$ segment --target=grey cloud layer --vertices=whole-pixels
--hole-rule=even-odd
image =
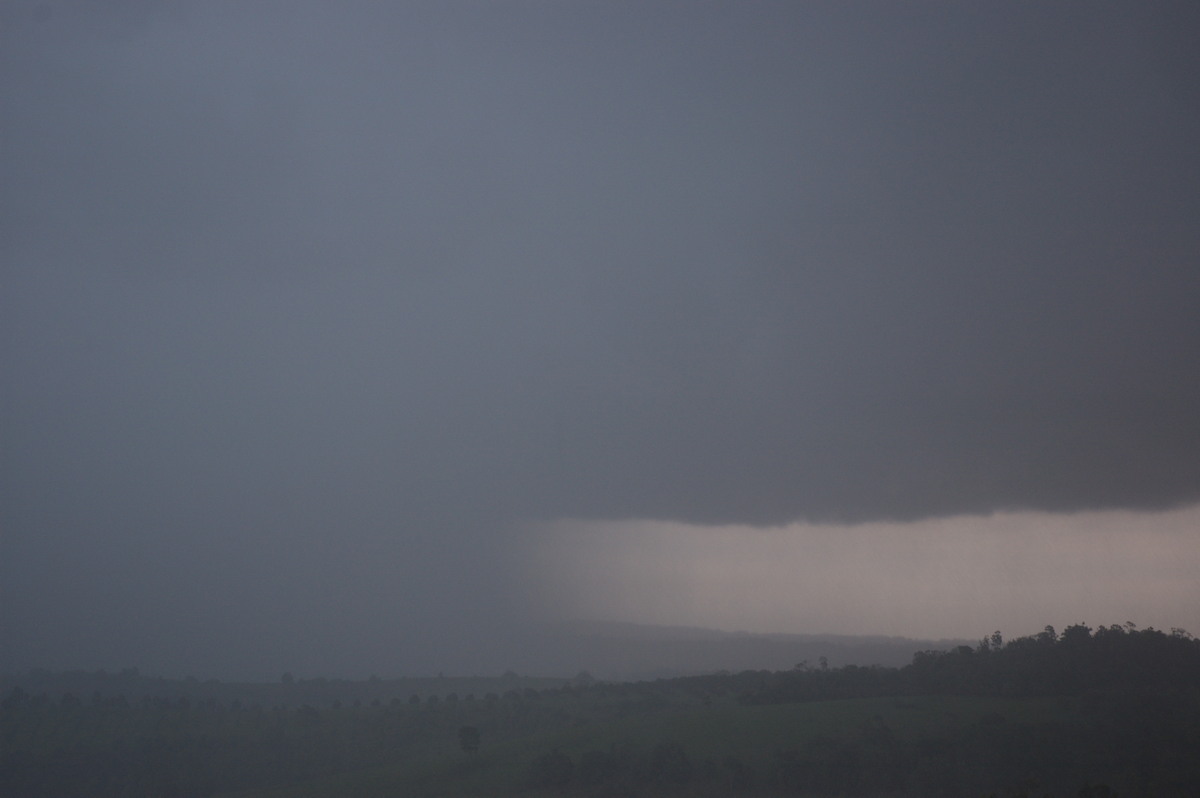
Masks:
[[[570,516],[745,523],[913,518],[1004,509],[1157,508],[1200,500],[1200,262],[1200,116],[1195,11],[1184,4],[1136,4],[1075,13],[1032,5],[948,8],[883,4],[545,4],[71,3],[6,5],[0,70],[5,499],[10,555],[49,558],[47,541],[112,555],[114,574],[155,546],[185,574],[211,575],[230,550],[318,583],[319,564],[361,578],[338,599],[347,611],[426,594],[456,569],[502,594],[509,551],[494,535],[516,521]],[[232,571],[233,593],[266,606],[292,594]],[[475,602],[438,587],[438,602],[464,612]],[[375,564],[393,556],[400,565],[395,583]]]

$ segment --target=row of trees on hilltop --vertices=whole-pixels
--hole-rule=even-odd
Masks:
[[[1165,632],[1150,628],[1140,630],[1131,624],[1092,628],[1080,623],[1067,627],[1060,635],[1049,625],[1038,635],[1019,638],[1005,644],[998,631],[974,648],[963,646],[944,652],[918,652],[911,666],[905,669],[914,688],[938,692],[1004,695],[1076,695],[1095,691],[1136,688],[1177,688],[1200,687],[1200,641],[1180,628]]]
[[[911,664],[900,669],[877,667],[812,668],[803,663],[791,671],[775,673],[741,695],[748,703],[772,703],[896,695],[934,695],[938,694],[1018,696],[1079,695],[1101,691],[1141,689],[1179,689],[1200,688],[1200,641],[1184,630],[1137,629],[1133,624],[1092,627],[1077,623],[1058,633],[1049,625],[1039,634],[1004,642],[999,631],[980,641],[976,647],[960,646],[946,651],[918,651]]]

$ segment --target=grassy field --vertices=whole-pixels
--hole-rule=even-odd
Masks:
[[[605,751],[628,746],[648,750],[663,742],[678,744],[694,763],[719,762],[734,756],[754,772],[766,773],[777,751],[802,747],[819,739],[846,739],[873,728],[886,728],[899,739],[947,738],[981,723],[998,722],[1026,725],[1079,722],[1080,717],[1072,702],[1059,698],[1021,699],[939,696],[932,697],[856,699],[784,705],[741,705],[729,699],[710,703],[681,700],[650,711],[611,718],[608,706],[579,707],[565,728],[486,740],[477,754],[460,752],[455,739],[429,740],[398,765],[348,774],[291,788],[231,794],[225,798],[333,798],[337,796],[533,796],[565,793],[562,789],[537,788],[529,783],[530,766],[538,756],[556,750],[576,759],[588,751]],[[694,784],[675,793],[700,795],[728,793],[727,784]]]

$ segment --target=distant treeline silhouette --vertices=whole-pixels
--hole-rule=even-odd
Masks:
[[[837,670],[800,664],[791,671],[774,673],[743,690],[742,699],[752,704],[895,695],[984,695],[1022,697],[1083,694],[1099,691],[1139,688],[1174,689],[1200,688],[1200,641],[1182,629],[1173,629],[1168,633],[1153,628],[1137,629],[1133,624],[1092,627],[1076,623],[1058,634],[1051,625],[1035,636],[1022,637],[1005,643],[998,630],[974,647],[962,646],[946,651],[924,651],[916,653],[911,664],[902,668],[846,666]]]
[[[1200,781],[1200,642],[1183,630],[1138,629],[1131,624],[1093,628],[1079,624],[1005,642],[998,631],[973,646],[917,653],[906,667],[831,667],[822,659],[783,671],[748,671],[625,683],[598,682],[585,674],[535,689],[532,681],[508,674],[498,679],[335,682],[288,679],[260,686],[149,679],[131,670],[115,675],[30,673],[0,700],[0,796],[58,796],[209,795],[226,791],[278,789],[388,766],[401,769],[432,761],[453,763],[436,786],[439,794],[455,794],[455,774],[494,774],[496,794],[546,793],[698,794],[898,795],[1025,794],[1012,786],[1034,778],[1042,787],[1028,795],[1105,795],[1098,778],[1137,794],[1195,796]],[[866,705],[869,721],[838,731],[822,725],[806,737],[782,731],[783,718],[853,715]],[[644,735],[674,716],[707,733],[684,740]],[[504,746],[526,768],[523,786],[503,781],[514,769],[491,757]],[[604,730],[572,751],[580,729]],[[399,783],[370,794],[415,794]],[[726,719],[744,724],[734,733]]]

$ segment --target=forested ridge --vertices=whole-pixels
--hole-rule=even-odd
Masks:
[[[1200,642],[1182,630],[1139,629],[1130,624],[1095,628],[1078,625],[1005,642],[998,631],[973,646],[919,653],[903,668],[802,662],[786,672],[750,671],[632,683],[603,683],[582,674],[573,680],[456,679],[335,681],[291,679],[260,686],[152,679],[130,671],[119,674],[54,674],[42,671],[15,678],[0,707],[0,796],[200,796],[276,790],[273,795],[401,794],[762,795],[1197,795],[1200,781]]]

